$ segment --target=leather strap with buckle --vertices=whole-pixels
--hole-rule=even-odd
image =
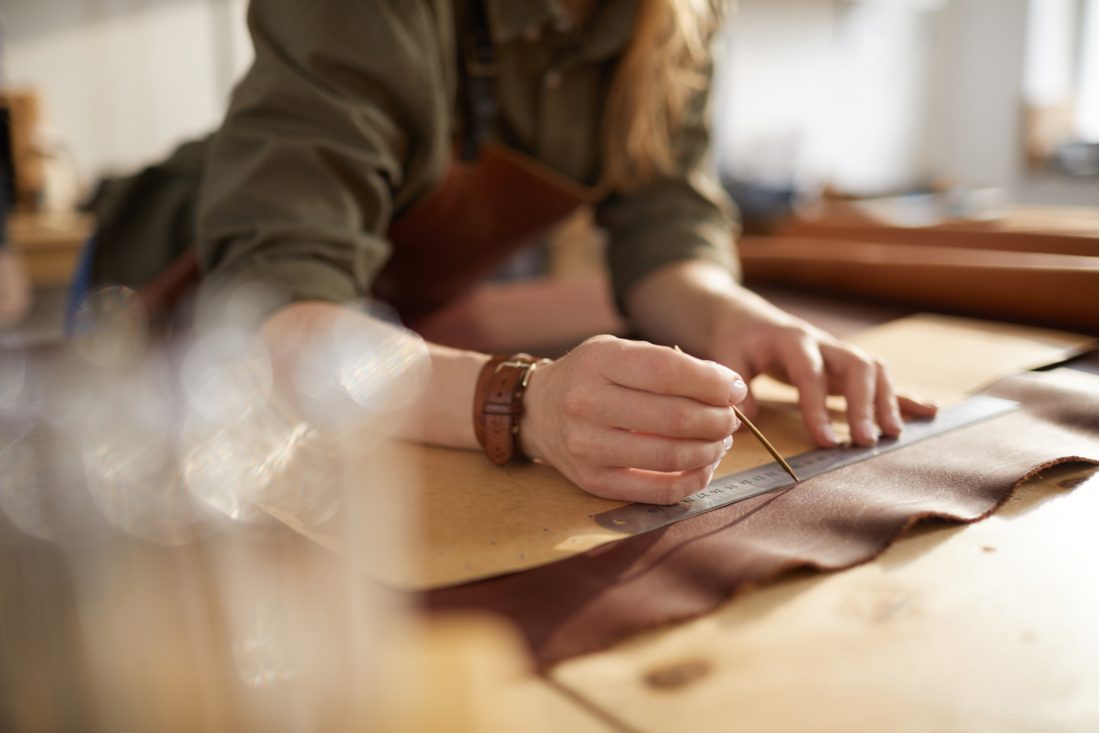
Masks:
[[[497,465],[503,465],[511,461],[527,461],[531,460],[522,452],[519,441],[519,423],[523,413],[523,399],[531,374],[538,365],[550,363],[550,359],[536,359],[528,354],[520,353],[509,356],[499,355],[492,358],[484,365],[479,376],[474,398],[474,423],[477,439],[491,461]]]

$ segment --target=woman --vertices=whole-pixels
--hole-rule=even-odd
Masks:
[[[736,282],[729,205],[705,172],[709,44],[718,12],[700,0],[427,0],[392,2],[377,0],[255,0],[248,16],[257,56],[206,156],[198,215],[198,251],[207,295],[259,279],[281,286],[293,301],[270,315],[261,331],[277,360],[288,367],[310,335],[333,320],[344,302],[371,292],[390,301],[412,322],[457,294],[505,253],[507,242],[467,242],[475,207],[487,206],[488,231],[517,210],[529,218],[497,238],[540,227],[585,199],[595,202],[598,222],[609,231],[609,260],[617,303],[639,334],[655,343],[678,344],[697,358],[649,343],[596,336],[555,362],[540,364],[429,345],[433,377],[406,430],[409,438],[445,446],[477,448],[480,442],[496,462],[527,457],[547,461],[591,494],[618,499],[669,504],[706,486],[739,424],[730,406],[749,399],[748,379],[768,370],[796,385],[806,426],[818,446],[837,444],[825,407],[826,394],[845,394],[853,441],[864,445],[901,431],[901,410],[928,416],[935,408],[915,398],[897,397],[883,363],[780,311]],[[462,191],[441,216],[432,206],[458,187]],[[516,190],[528,191],[520,205],[495,205]],[[451,160],[455,136],[459,137],[465,163]]]

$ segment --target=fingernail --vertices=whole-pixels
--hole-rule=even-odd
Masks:
[[[725,438],[723,442],[724,452],[728,452],[731,448],[733,443],[733,436],[731,435]]]
[[[903,429],[903,423],[899,410],[893,409],[890,413],[890,419],[895,433],[899,434]]]
[[[714,472],[718,467],[721,462],[721,458],[708,466],[708,470],[712,472]]]
[[[871,444],[874,444],[878,442],[878,433],[872,421],[868,419],[858,421],[857,432],[862,435],[865,441]]]
[[[825,422],[821,424],[820,431],[829,442],[835,445],[839,443],[839,439],[831,423],[829,422]]]
[[[730,399],[730,403],[733,404],[739,403],[747,397],[748,393],[748,388],[745,382],[740,377],[736,377],[731,386]]]

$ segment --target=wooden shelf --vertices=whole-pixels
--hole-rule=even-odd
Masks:
[[[8,237],[10,245],[22,256],[28,277],[35,288],[65,286],[71,281],[83,245],[95,226],[93,217],[86,214],[76,214],[62,219],[17,213],[12,216],[8,223]]]

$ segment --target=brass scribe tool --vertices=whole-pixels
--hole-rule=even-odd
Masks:
[[[783,469],[797,482],[800,480],[788,463],[769,442],[758,428],[734,405],[733,410],[741,421],[753,434],[768,451]]]
[[[777,462],[797,483],[800,480],[793,470],[757,427],[735,406],[732,406],[735,413],[738,418],[752,433],[767,450]],[[674,348],[677,352],[684,353],[677,344]]]

